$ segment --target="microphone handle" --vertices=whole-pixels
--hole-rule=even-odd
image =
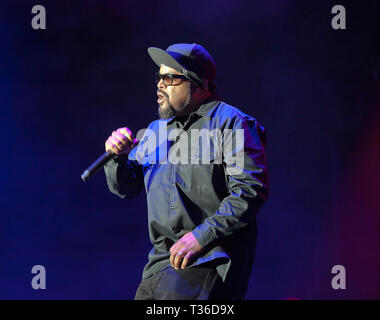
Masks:
[[[86,181],[93,175],[103,166],[114,157],[117,155],[115,154],[110,152],[106,152],[102,155],[85,170],[81,176],[82,180],[85,181]]]

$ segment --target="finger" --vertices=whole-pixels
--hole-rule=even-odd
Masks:
[[[114,144],[118,145],[123,150],[124,150],[132,145],[132,142],[125,136],[118,132],[114,131],[111,136],[113,140]]]
[[[182,263],[181,268],[184,269],[187,267],[189,261],[193,255],[193,252],[191,251],[189,251],[185,256],[183,259]]]
[[[110,144],[109,145],[108,139],[105,143],[105,149],[107,152],[111,151],[112,152]]]
[[[113,154],[120,155],[122,153],[116,146],[112,144],[110,150]]]
[[[173,253],[177,252],[178,250],[177,249],[179,246],[179,242],[176,242],[175,245],[174,243],[170,249],[170,252]]]
[[[172,249],[171,252],[170,259],[170,263],[172,267],[175,267],[175,259],[178,252],[181,251],[179,248],[178,249],[174,251]],[[176,243],[178,244],[178,242]],[[178,247],[178,245],[176,246]]]
[[[114,145],[110,139],[108,139],[105,143],[105,150],[108,152],[116,153],[117,155],[118,150]]]
[[[116,139],[112,137],[110,137],[109,142],[112,148],[116,148],[117,149],[121,152],[123,152],[123,150],[124,150],[126,146],[125,146]]]
[[[175,260],[177,252],[178,251],[171,253],[170,259],[170,263],[172,267],[175,267]]]
[[[136,140],[133,135],[131,131],[127,128],[122,128],[117,130],[117,132],[125,138],[130,144],[134,144]]]
[[[175,269],[178,269],[180,266],[180,264],[183,258],[184,254],[180,254],[177,252],[176,256],[175,254],[174,265]],[[180,250],[179,252],[181,252]]]
[[[113,153],[118,155],[122,153],[123,151],[122,147],[115,143],[117,142],[110,138],[109,138],[106,143],[106,151],[111,151]]]
[[[121,128],[117,130],[118,132],[128,138],[131,142],[132,144],[136,140],[132,132],[129,128],[125,127],[123,128]]]
[[[128,139],[128,138],[123,135],[122,134],[115,131],[112,134],[112,138],[118,143],[119,143],[124,146],[128,146],[131,142]]]

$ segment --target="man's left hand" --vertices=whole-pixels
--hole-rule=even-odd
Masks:
[[[177,269],[181,266],[182,269],[186,268],[190,259],[194,258],[202,249],[202,247],[192,233],[193,232],[188,232],[180,239],[170,248],[171,255],[170,258],[170,262],[171,266]]]

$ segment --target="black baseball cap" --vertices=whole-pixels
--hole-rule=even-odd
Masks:
[[[183,43],[175,44],[169,46],[166,50],[154,47],[149,47],[148,52],[153,61],[159,66],[163,64],[178,71],[178,72],[182,73],[194,81],[197,85],[205,90],[214,91],[216,85],[215,81],[216,71],[216,65],[213,58],[203,46],[195,43],[191,44]]]

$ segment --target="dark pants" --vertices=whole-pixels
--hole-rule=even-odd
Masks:
[[[135,300],[235,300],[240,298],[236,295],[234,295],[232,291],[225,286],[221,278],[217,273],[215,267],[211,266],[196,266],[189,268],[176,270],[172,267],[167,268],[147,278],[142,280],[138,288],[135,296]]]

